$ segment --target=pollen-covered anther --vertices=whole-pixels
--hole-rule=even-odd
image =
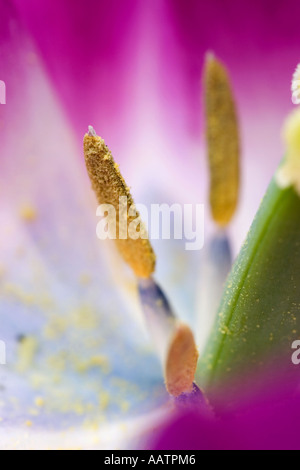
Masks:
[[[135,208],[134,202],[129,190],[110,151],[103,140],[96,133],[92,126],[89,126],[89,131],[84,138],[84,151],[86,167],[92,184],[92,187],[100,204],[107,204],[114,207],[116,214],[116,224],[117,228],[116,233],[120,234],[120,226],[125,225],[125,231],[129,232],[131,222],[140,217]],[[137,276],[143,278],[148,278],[154,273],[156,258],[148,237],[146,229],[141,221],[140,223],[140,230],[142,237],[135,239],[129,236],[123,238],[116,234],[116,244],[123,258],[131,267]],[[127,202],[124,213],[120,211],[120,198],[124,198]]]
[[[235,102],[228,73],[224,65],[211,54],[207,55],[204,77],[205,85],[206,134],[210,174],[210,201],[212,216],[215,222],[221,227],[226,227],[230,222],[235,213],[237,207],[239,195],[239,160],[240,156],[239,133],[238,121],[236,111]]]
[[[192,391],[194,378],[196,370],[198,358],[198,353],[193,334],[189,327],[177,320],[176,324],[166,359],[165,372],[165,377],[166,387],[170,395],[177,397],[183,393],[188,393]]]

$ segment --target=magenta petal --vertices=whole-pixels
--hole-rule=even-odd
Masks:
[[[295,394],[293,384],[283,385],[279,382],[270,388],[267,388],[253,399],[237,407],[229,413],[219,412],[216,417],[208,416],[196,408],[180,414],[171,419],[162,430],[159,436],[154,438],[151,444],[153,448],[160,450],[255,450],[300,450],[299,428],[300,414],[300,399],[299,392]]]
[[[126,53],[131,41],[131,30],[135,12],[136,1],[119,2],[114,0],[109,2],[90,0],[83,2],[48,0],[41,2],[34,0],[24,2],[16,0],[15,4],[25,24],[36,43],[46,66],[47,70],[63,104],[66,108],[80,138],[85,131],[88,124],[93,124],[96,128],[100,127],[103,135],[109,136],[111,123],[116,124],[122,131],[122,122],[126,117],[126,107],[129,99],[128,78],[131,72],[131,55]],[[120,117],[120,109],[124,113]]]

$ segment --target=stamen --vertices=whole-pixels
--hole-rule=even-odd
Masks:
[[[104,140],[97,136],[93,128],[89,125],[89,133],[84,136],[84,152],[86,165],[93,189],[97,197],[99,204],[109,204],[113,206],[116,212],[117,237],[116,240],[117,246],[124,259],[131,267],[137,276],[143,278],[149,278],[154,271],[155,267],[155,256],[144,226],[141,222],[140,230],[143,234],[143,238],[133,239],[128,236],[124,239],[119,239],[120,214],[119,205],[120,197],[127,197],[127,230],[132,221],[139,217],[138,211],[134,217],[128,214],[130,208],[134,207],[134,202],[128,187],[125,182],[108,148],[105,144]]]
[[[226,226],[231,220],[236,210],[239,193],[239,159],[240,155],[239,148],[239,135],[238,124],[234,100],[227,71],[222,63],[215,59],[215,58],[210,52],[207,57],[205,69],[205,94],[206,116],[206,132],[210,172],[210,200],[212,215],[216,223],[222,227]]]
[[[193,388],[193,384],[198,358],[198,353],[192,332],[190,328],[175,317],[167,300],[162,291],[153,279],[139,280],[139,290],[142,306],[149,331],[155,345],[163,366],[165,377],[166,387],[169,393],[173,396],[178,396],[184,393],[192,392]]]
[[[166,386],[169,393],[174,396],[178,396],[184,393],[192,392],[193,388],[193,384],[198,358],[198,352],[195,343],[193,334],[190,328],[186,325],[180,322],[177,322],[170,344],[167,357],[165,369],[165,374]]]
[[[150,334],[163,365],[167,390],[171,395],[176,397],[184,393],[189,393],[193,391],[193,383],[197,365],[198,355],[192,331],[188,327],[175,317],[166,298],[151,276],[155,268],[155,256],[148,238],[136,239],[116,239],[118,248],[124,259],[133,269],[138,279],[140,298],[146,321]],[[130,207],[135,206],[129,190],[108,148],[100,137],[96,136],[93,128],[89,126],[89,133],[84,136],[84,151],[87,170],[91,180],[93,188],[100,204],[109,204],[114,207],[117,217],[116,223],[117,227],[117,233],[119,233],[120,216],[119,202],[121,197],[127,197],[127,229],[133,219],[128,212]],[[141,231],[145,231],[145,227],[141,227]]]
[[[200,355],[204,352],[215,323],[219,305],[223,294],[225,282],[232,266],[232,253],[230,244],[227,233],[223,230],[217,232],[209,241],[206,249],[202,251],[200,278],[198,282],[197,302],[198,308],[197,343]]]

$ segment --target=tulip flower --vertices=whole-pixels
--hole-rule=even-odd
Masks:
[[[298,3],[294,0],[245,4],[236,0],[203,2],[175,0],[79,1],[0,0],[0,194],[1,198],[0,313],[0,448],[26,448],[128,448],[150,446],[160,448],[297,448],[297,438],[288,443],[278,431],[263,441],[262,435],[281,426],[293,435],[297,425],[289,406],[284,418],[286,400],[298,410],[299,397],[294,393],[296,366],[291,363],[292,341],[299,339],[297,301],[297,209],[295,147],[281,130],[289,112],[296,108],[291,99],[290,81],[299,59]],[[185,240],[152,240],[157,260],[155,278],[166,294],[162,294],[149,280],[139,282],[110,242],[96,238],[96,205],[83,158],[82,138],[92,124],[109,146],[137,202],[150,206],[154,203],[205,205],[205,243],[202,252],[185,250]],[[207,192],[208,179],[206,156],[203,67],[209,51],[213,51],[228,70],[236,107],[240,148],[240,192],[234,191],[232,206],[225,218],[210,214]],[[176,314],[194,334],[201,354],[193,388],[174,399],[166,390],[164,372],[149,334],[140,302],[146,287],[168,297]],[[223,282],[231,266],[231,257],[237,256],[273,174],[275,178],[248,238],[249,243],[238,257],[221,301]],[[270,221],[275,230],[261,243]],[[221,323],[212,324],[209,312],[214,312]],[[227,251],[222,262],[218,254],[222,245]],[[288,156],[277,169],[285,150]],[[297,90],[293,88],[293,102],[297,102]],[[292,310],[290,324],[284,315]],[[276,212],[279,203],[288,209]],[[277,383],[286,379],[284,390]],[[202,293],[210,293],[203,304]],[[256,440],[253,429],[261,429]],[[268,264],[275,249],[277,256]],[[217,265],[211,265],[217,253]]]

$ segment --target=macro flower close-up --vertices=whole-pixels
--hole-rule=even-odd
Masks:
[[[300,358],[300,31],[298,25],[299,1],[288,0],[240,2],[236,0],[97,0],[75,1],[0,0],[0,242],[0,450],[96,449],[101,450],[287,450],[300,448],[297,428],[300,403],[298,375]]]

